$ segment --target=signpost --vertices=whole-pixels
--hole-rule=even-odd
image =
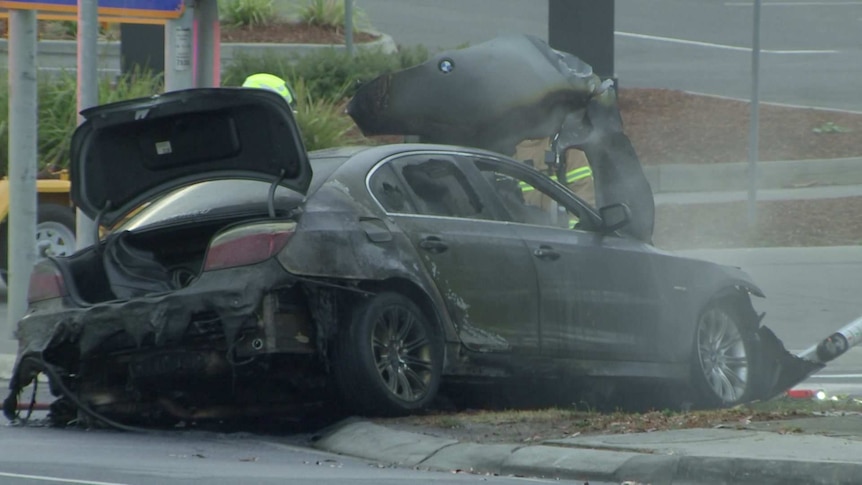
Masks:
[[[37,43],[36,18],[78,20],[78,111],[98,103],[97,53],[98,19],[126,23],[166,23],[166,90],[193,88],[196,64],[193,25],[193,9],[187,8],[183,0],[0,0],[0,16],[8,16],[10,20],[9,86],[10,94],[8,123],[9,141],[10,212],[8,224],[9,244],[9,265],[7,303],[8,337],[26,311],[28,279],[36,259],[34,237],[36,230],[36,174],[38,170],[37,149],[37,110],[36,49]],[[79,248],[96,242],[96,226],[79,212],[77,234]],[[218,27],[207,26],[203,52],[210,56],[218,51]],[[206,11],[210,22],[218,22],[217,0],[200,0],[208,3]],[[208,59],[199,67],[211,69],[218,64]],[[201,84],[213,85],[211,80]]]

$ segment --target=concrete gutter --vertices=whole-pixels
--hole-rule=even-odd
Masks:
[[[466,471],[478,473],[587,481],[704,485],[731,483],[741,485],[771,483],[816,485],[857,484],[862,473],[862,463],[857,459],[862,450],[862,442],[852,439],[810,435],[784,435],[763,431],[744,431],[724,429],[697,429],[621,435],[601,435],[547,441],[534,445],[460,443],[452,439],[391,429],[364,421],[348,420],[328,429],[314,444],[314,448],[386,464],[445,471]]]

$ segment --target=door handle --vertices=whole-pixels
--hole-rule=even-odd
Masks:
[[[552,247],[546,245],[542,245],[535,249],[533,253],[537,258],[544,259],[553,261],[560,258],[560,254],[558,252],[554,251]]]
[[[444,242],[437,236],[428,236],[419,241],[419,246],[423,249],[429,252],[434,254],[438,254],[444,252],[448,249],[448,245]]]

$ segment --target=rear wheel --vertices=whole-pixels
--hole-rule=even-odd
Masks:
[[[397,293],[383,293],[359,303],[353,310],[349,327],[341,329],[336,337],[333,370],[338,388],[345,402],[357,412],[370,415],[401,415],[423,408],[435,398],[441,380],[443,355],[442,342],[436,329],[417,306],[409,299]]]
[[[728,304],[723,305],[715,303],[710,305],[701,313],[697,326],[691,364],[693,383],[698,395],[700,405],[709,407],[732,406],[750,400],[753,390],[755,373],[754,344],[754,334],[742,321],[733,307]]]

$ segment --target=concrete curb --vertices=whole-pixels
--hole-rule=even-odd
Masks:
[[[655,193],[681,192],[726,191],[744,191],[748,189],[749,179],[747,162],[737,163],[705,164],[667,164],[656,166],[645,166],[644,171]],[[840,159],[780,161],[757,162],[759,188],[764,189],[798,187],[805,185],[847,185],[862,184],[862,157]]]
[[[858,477],[862,475],[862,463],[699,456],[626,449],[597,449],[550,442],[522,447],[512,444],[491,444],[460,443],[450,439],[391,429],[351,418],[328,429],[313,445],[317,449],[387,464],[443,471],[456,471],[561,479],[667,484],[709,485],[731,483],[740,485],[770,483],[797,484],[858,484]]]

